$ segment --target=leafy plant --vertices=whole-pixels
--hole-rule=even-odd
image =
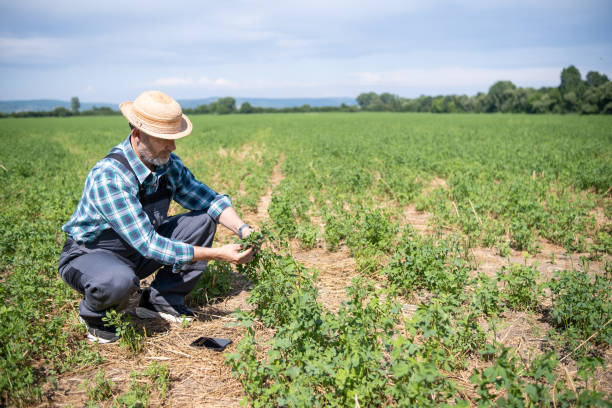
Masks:
[[[148,406],[148,402],[150,398],[150,387],[148,383],[140,383],[134,380],[131,380],[130,386],[127,392],[123,394],[116,398],[114,402],[114,407],[123,408],[144,408]]]
[[[159,392],[162,399],[166,398],[167,394],[170,384],[170,374],[167,365],[164,363],[153,362],[152,364],[148,366],[144,372],[135,371],[131,373],[131,378],[138,378],[143,376],[148,377],[152,384],[155,388]]]
[[[204,305],[212,303],[225,296],[232,288],[232,279],[233,269],[229,263],[220,261],[209,261],[206,269],[201,276],[192,292],[191,291],[187,298],[189,302],[196,305]]]
[[[423,238],[416,234],[408,232],[402,237],[396,253],[385,269],[385,273],[391,283],[408,293],[418,289],[426,289],[435,293],[453,295],[457,297],[464,297],[464,287],[468,280],[469,265],[460,256],[460,250],[458,242],[454,240],[439,240],[432,238]]]
[[[105,316],[102,319],[105,325],[116,328],[116,335],[120,337],[119,344],[134,354],[141,353],[144,349],[144,343],[146,336],[142,331],[135,328],[131,322],[131,318],[128,314],[118,313],[116,310],[112,309],[107,311]]]
[[[508,307],[515,310],[533,310],[537,305],[542,293],[542,285],[536,282],[539,273],[535,267],[531,266],[516,264],[510,264],[509,268],[505,266],[497,273],[497,280],[502,284],[502,288],[500,292],[501,297]]]
[[[98,370],[92,382],[85,380],[81,383],[80,387],[85,390],[89,401],[93,401],[98,402],[110,399],[112,396],[112,391],[115,384],[111,379],[107,379],[104,370]]]
[[[554,278],[547,284],[551,291],[553,304],[550,313],[552,323],[568,337],[575,341],[596,334],[592,341],[598,343],[612,344],[612,327],[608,322],[612,315],[612,304],[610,300],[612,293],[612,264],[607,264],[604,275],[590,275],[588,271],[572,270],[556,271]]]

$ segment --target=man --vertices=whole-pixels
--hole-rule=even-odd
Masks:
[[[126,304],[130,296],[140,288],[140,280],[159,270],[149,289],[143,291],[136,313],[141,318],[159,317],[172,322],[194,319],[194,312],[185,305],[185,297],[195,286],[209,260],[221,260],[239,264],[249,262],[253,257],[252,249],[241,251],[240,245],[234,244],[211,248],[218,222],[243,238],[253,231],[236,213],[228,196],[218,194],[196,179],[175,154],[175,140],[191,134],[192,125],[175,100],[160,91],[146,91],[133,102],[122,103],[119,108],[128,121],[132,130],[127,139],[111,149],[110,153],[93,167],[86,180],[83,194],[72,217],[62,228],[68,235],[59,262],[59,273],[64,281],[84,296],[79,308],[80,318],[87,326],[89,340],[104,343],[116,341],[115,327],[106,327],[102,319],[109,308],[120,308]],[[167,218],[167,212],[172,198],[191,212]]]

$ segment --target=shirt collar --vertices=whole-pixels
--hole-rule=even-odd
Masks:
[[[121,147],[129,163],[137,177],[140,184],[144,184],[145,181],[153,172],[143,163],[135,152],[131,144],[130,137],[129,135],[123,143],[122,141]],[[167,168],[167,165],[164,165],[155,172],[158,176],[160,174],[160,170]]]

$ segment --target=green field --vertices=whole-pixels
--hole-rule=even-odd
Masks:
[[[561,116],[361,113],[357,114],[317,114],[193,116],[194,133],[177,143],[177,153],[200,180],[231,197],[238,211],[267,233],[258,261],[238,271],[214,262],[191,301],[201,312],[215,314],[223,306],[212,297],[237,302],[234,280],[240,275],[248,277],[249,309],[231,316],[242,324],[224,330],[233,338],[224,372],[233,372],[232,388],[252,406],[396,406],[610,406],[612,379],[610,373],[612,334],[612,117]],[[88,170],[130,131],[122,117],[0,119],[0,263],[0,405],[29,405],[46,398],[57,404],[125,406],[140,398],[155,404],[180,405],[181,374],[190,367],[172,365],[181,352],[162,354],[161,365],[143,355],[161,338],[135,320],[136,333],[130,339],[106,349],[88,344],[76,319],[78,298],[58,277],[56,266],[65,237],[60,228],[75,210]],[[94,393],[106,383],[99,367],[126,373],[107,393]],[[192,328],[175,327],[169,332],[190,335],[208,322],[196,322]],[[132,365],[149,366],[148,371],[130,375]],[[68,383],[78,372],[82,381]],[[151,397],[138,397],[144,388]],[[219,406],[237,404],[225,399]],[[269,205],[263,198],[270,189]]]

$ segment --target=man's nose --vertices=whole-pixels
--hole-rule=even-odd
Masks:
[[[168,143],[168,148],[170,151],[174,151],[176,149],[176,145],[174,140],[169,140]]]

